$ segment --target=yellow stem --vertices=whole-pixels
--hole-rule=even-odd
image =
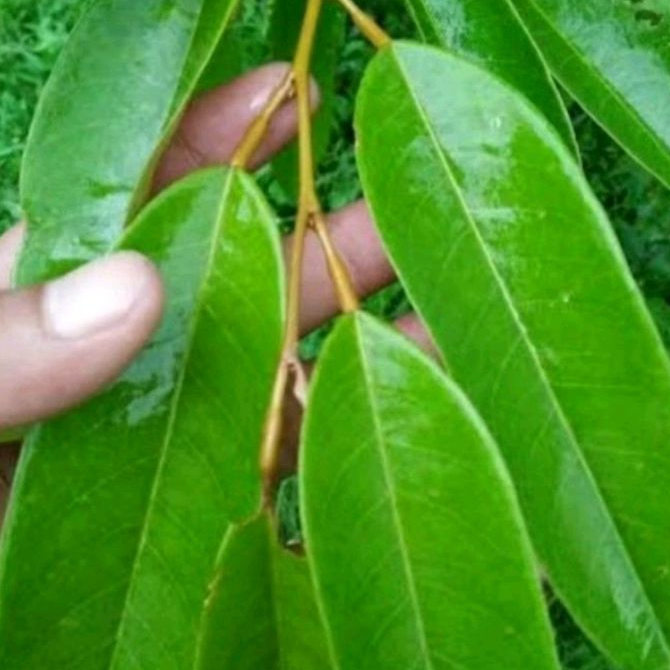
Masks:
[[[264,488],[264,504],[271,507],[279,460],[279,452],[283,427],[283,408],[290,375],[290,361],[296,359],[299,336],[299,311],[305,239],[312,215],[319,210],[315,187],[310,96],[310,66],[318,23],[324,0],[308,0],[307,7],[293,65],[293,81],[298,109],[299,133],[299,162],[300,194],[289,276],[287,323],[281,361],[276,376],[269,413],[267,417],[263,439],[260,464]]]
[[[359,309],[360,303],[348,270],[343,260],[332,243],[324,216],[319,212],[313,218],[311,224],[319,238],[326,257],[327,263],[337,294],[341,309],[345,313],[351,313]]]
[[[250,125],[235,152],[232,159],[232,166],[242,169],[246,169],[254,156],[267,132],[272,119],[280,107],[294,96],[294,76],[291,69],[284,78],[261,112]]]
[[[358,7],[353,0],[337,0],[345,9],[349,14],[355,24],[367,39],[377,48],[381,48],[390,43],[392,38],[367,14]]]
[[[266,130],[270,119],[287,95],[295,95],[298,109],[299,161],[300,194],[289,273],[287,320],[281,359],[275,380],[264,432],[260,463],[263,480],[264,505],[271,509],[278,471],[283,425],[283,413],[286,394],[292,378],[300,376],[293,371],[298,362],[298,346],[300,334],[300,300],[306,235],[310,227],[314,229],[324,250],[328,266],[343,313],[355,311],[359,306],[359,301],[345,264],[332,243],[316,192],[312,131],[312,113],[310,101],[310,68],[317,28],[324,0],[308,0],[307,7],[289,81],[285,82],[259,119],[256,128],[252,127],[235,157],[244,165],[252,156]],[[367,35],[379,46],[388,42],[390,38],[368,17],[361,15],[356,21]],[[345,1],[345,6],[361,11]]]

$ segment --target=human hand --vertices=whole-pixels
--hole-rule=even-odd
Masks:
[[[10,291],[10,278],[26,229],[20,224],[0,238],[0,382],[0,433],[45,419],[77,405],[109,384],[134,358],[156,328],[162,311],[163,297],[160,277],[150,261],[133,252],[118,253],[91,263],[45,286]],[[276,64],[261,68],[203,96],[190,106],[156,173],[155,186],[157,191],[198,168],[228,162],[247,128],[284,76],[287,66]],[[350,271],[355,286],[360,296],[367,296],[393,281],[393,272],[383,252],[363,202],[358,202],[329,217],[333,241]],[[311,234],[306,243],[300,328],[306,333],[337,313],[338,303],[318,240]],[[276,114],[265,140],[255,156],[252,167],[260,167],[296,134],[296,111],[293,103],[289,103]],[[0,446],[0,519],[4,506],[18,447]],[[401,320],[400,326],[425,345],[428,338],[413,316]],[[300,412],[294,406],[288,428],[290,434],[296,436]],[[286,255],[290,254],[291,239],[285,241]]]

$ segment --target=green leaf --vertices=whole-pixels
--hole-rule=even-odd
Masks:
[[[528,97],[557,129],[568,147],[578,156],[579,152],[570,120],[558,91],[536,47],[530,39],[517,14],[507,0],[405,0],[426,41],[470,59],[488,69]]]
[[[313,382],[303,434],[301,473],[302,498],[306,543],[318,594],[339,670],[451,669],[558,668],[531,550],[509,477],[492,439],[467,400],[436,366],[400,335],[367,315],[345,317],[328,340]]]
[[[239,77],[246,71],[245,56],[245,40],[249,39],[245,32],[242,19],[238,15],[231,24],[229,29],[220,40],[199,80],[195,91],[196,95],[212,90]]]
[[[220,86],[267,62],[266,26],[271,8],[264,2],[236,2],[237,8],[222,37],[219,41],[196,87],[197,94]]]
[[[332,667],[324,632],[317,608],[307,561],[283,550],[278,544],[266,518],[260,518],[244,526],[231,528],[225,543],[205,615],[207,621],[196,670],[327,670]]]
[[[223,40],[224,32],[233,23],[241,0],[200,0],[201,7],[198,21],[185,64],[181,73],[179,88],[174,97],[172,113],[178,114],[182,111],[186,102],[197,86],[217,48]]]
[[[123,249],[135,249],[151,257],[163,272],[169,301],[162,326],[142,355],[111,389],[76,412],[45,425],[32,434],[20,465],[0,554],[0,666],[5,670],[33,670],[39,668],[191,670],[202,608],[221,542],[230,523],[250,517],[260,505],[258,450],[282,340],[283,300],[282,260],[275,219],[251,178],[239,172],[216,169],[202,172],[174,187],[152,204],[124,240]]]
[[[80,21],[70,39],[41,97],[26,149],[21,179],[22,205],[30,225],[28,238],[18,269],[18,282],[23,284],[46,280],[108,251],[118,241],[122,230],[145,195],[158,152],[172,131],[238,0],[98,0]]]
[[[670,667],[670,508],[662,497],[648,493],[670,490],[670,364],[605,215],[557,133],[527,102],[485,71],[457,57],[418,45],[400,44],[383,51],[371,65],[362,87],[357,114],[360,165],[365,189],[381,235],[414,305],[426,322],[454,377],[469,395],[493,433],[510,468],[537,552],[561,598],[588,633],[623,667],[648,670]],[[384,115],[393,100],[394,115]],[[388,146],[403,147],[389,155]]]
[[[317,163],[327,151],[333,125],[336,98],[335,85],[335,73],[345,35],[345,14],[336,3],[325,3],[320,17],[311,71],[313,77],[319,87],[321,104],[314,118],[314,152]],[[297,44],[307,4],[307,0],[275,0],[270,20],[269,41],[272,57],[277,60],[292,60]],[[273,170],[278,180],[291,198],[298,200],[298,143],[294,142],[273,160]]]
[[[636,159],[668,186],[670,186],[670,125],[667,111],[670,107],[670,8],[666,0],[590,0],[583,2],[568,0],[512,0],[552,71],[559,81],[593,118],[601,125]]]

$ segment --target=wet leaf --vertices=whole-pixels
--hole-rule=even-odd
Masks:
[[[670,366],[660,340],[606,218],[573,159],[552,127],[521,97],[485,71],[457,57],[418,45],[400,44],[381,53],[370,68],[361,91],[358,112],[359,160],[366,193],[384,243],[412,300],[429,327],[450,371],[473,401],[498,442],[515,482],[535,547],[559,595],[588,634],[622,667],[653,670],[670,665],[670,508],[656,492],[670,488]],[[393,100],[394,115],[383,113]],[[389,154],[388,146],[402,148]]]
[[[17,279],[22,284],[37,282],[58,275],[111,249],[144,196],[158,152],[175,125],[238,0],[98,0],[83,17],[68,42],[41,97],[26,149],[21,178],[22,205],[30,225],[27,243],[20,262]]]
[[[303,436],[301,478],[306,544],[326,625],[340,670],[412,668],[418,670],[529,668],[537,670],[558,668],[531,550],[510,481],[492,438],[466,399],[436,366],[400,335],[366,315],[344,317],[326,344],[313,384]]]
[[[217,169],[202,172],[177,185],[152,204],[126,236],[122,248],[136,249],[156,261],[164,276],[169,302],[162,326],[142,355],[110,390],[77,411],[45,425],[32,434],[21,462],[0,552],[0,666],[5,670],[75,667],[79,670],[154,668],[192,670],[202,608],[222,541],[230,523],[252,517],[260,502],[258,451],[282,338],[283,322],[282,261],[275,220],[251,178],[238,172]]]
[[[555,76],[588,113],[643,165],[670,187],[670,125],[667,111],[670,107],[670,8],[664,0],[592,0],[586,2],[574,2],[570,0],[512,0]]]
[[[405,0],[426,40],[430,43],[471,59],[500,77],[528,97],[557,129],[567,145],[578,156],[578,151],[572,127],[563,102],[543,60],[512,7],[506,0]]]

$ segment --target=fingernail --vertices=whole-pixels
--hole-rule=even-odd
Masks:
[[[52,336],[62,339],[79,339],[95,335],[116,325],[128,315],[141,297],[146,286],[148,276],[147,267],[149,263],[143,256],[134,252],[122,252],[113,256],[93,262],[47,285],[43,291],[42,305],[45,330]]]

